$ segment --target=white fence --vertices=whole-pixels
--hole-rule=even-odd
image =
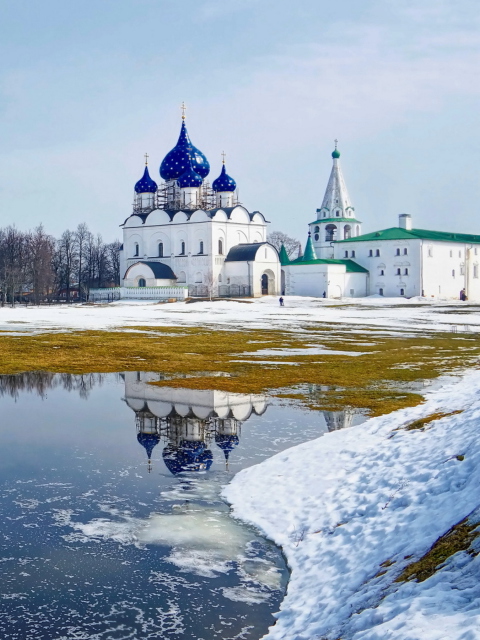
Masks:
[[[151,300],[174,299],[184,300],[188,295],[188,286],[157,286],[155,287],[118,287],[90,289],[89,296],[89,300],[93,302],[103,300],[110,301],[122,299],[149,299]]]

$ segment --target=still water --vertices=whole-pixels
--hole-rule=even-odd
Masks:
[[[148,383],[162,378],[158,373],[132,373],[78,376],[34,373],[0,377],[0,494],[2,519],[0,545],[0,637],[10,640],[118,640],[180,637],[189,640],[259,639],[272,623],[285,591],[288,574],[281,552],[254,530],[232,519],[219,493],[233,474],[286,448],[362,420],[351,412],[324,413],[303,411],[260,396],[156,387]]]

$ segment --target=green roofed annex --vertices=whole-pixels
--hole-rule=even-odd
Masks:
[[[394,297],[425,297],[439,299],[469,299],[480,300],[480,235],[419,229],[413,228],[410,214],[399,214],[398,226],[362,234],[362,222],[357,218],[340,165],[340,153],[335,142],[335,149],[332,155],[333,165],[321,207],[316,210],[316,220],[309,224],[309,233],[303,256],[290,261],[284,249],[280,252],[282,288],[284,294],[340,298],[374,295]]]

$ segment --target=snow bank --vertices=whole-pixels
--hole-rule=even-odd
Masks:
[[[284,550],[292,572],[287,594],[275,625],[266,637],[270,640],[342,639],[347,640],[443,640],[480,638],[480,557],[461,552],[451,557],[435,575],[423,582],[393,583],[395,578],[410,561],[424,555],[437,538],[479,506],[480,496],[480,371],[467,372],[461,379],[443,378],[443,386],[427,393],[425,404],[376,418],[342,431],[336,431],[283,452],[258,465],[240,472],[224,491],[224,496],[232,504],[234,516],[255,525]],[[402,427],[414,420],[438,412],[448,413],[457,410],[464,412],[429,423],[423,430],[405,431]]]

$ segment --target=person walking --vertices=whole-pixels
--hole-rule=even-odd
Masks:
[[[280,297],[279,300],[280,306],[283,307],[284,305],[284,301],[283,297]]]

